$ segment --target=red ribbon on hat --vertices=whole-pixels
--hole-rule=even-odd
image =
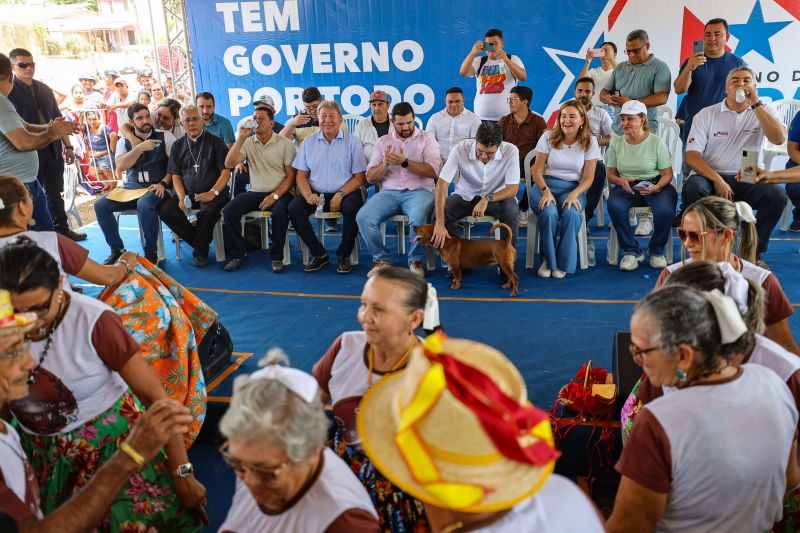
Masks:
[[[542,466],[558,458],[560,453],[551,446],[552,436],[549,432],[549,418],[546,413],[530,404],[522,405],[513,398],[505,394],[486,374],[446,353],[435,350],[434,346],[441,342],[423,342],[425,356],[431,361],[440,363],[444,370],[447,388],[458,400],[475,414],[484,430],[500,453],[508,459],[525,464]],[[549,439],[535,438],[546,421]],[[442,333],[437,332],[440,341],[447,337]]]

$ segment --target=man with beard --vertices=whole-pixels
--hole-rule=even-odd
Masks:
[[[196,95],[195,101],[196,105],[200,111],[203,123],[203,130],[216,136],[223,140],[229,150],[235,141],[235,134],[231,122],[226,118],[215,113],[215,100],[213,95],[209,92],[201,92]]]
[[[388,113],[390,102],[389,96],[383,91],[376,90],[370,96],[369,102],[371,110],[371,116],[360,121],[356,127],[353,135],[361,141],[364,151],[365,156],[368,161],[371,159],[374,148],[379,139],[393,131],[394,129]]]
[[[612,119],[607,111],[593,104],[595,93],[595,86],[593,78],[587,76],[578,79],[574,90],[575,99],[586,108],[586,117],[589,123],[591,134],[597,138],[598,143],[602,151],[609,145],[612,131]],[[594,179],[586,194],[585,214],[587,225],[592,218],[597,207],[604,189],[606,178],[606,169],[602,159],[597,161]],[[594,265],[594,241],[590,240],[587,252],[590,265]],[[641,230],[637,227],[637,233],[646,229],[646,222],[642,219],[640,225]],[[648,219],[651,228],[645,234],[652,232],[652,218]]]
[[[120,201],[109,198],[108,194],[98,199],[94,206],[98,223],[111,250],[110,254],[103,264],[115,264],[125,251],[124,245],[119,232],[118,221],[114,213],[133,209],[137,211],[144,240],[143,244],[145,257],[154,264],[158,263],[157,250],[159,221],[158,208],[169,195],[165,191],[170,188],[171,179],[167,172],[168,160],[172,146],[176,139],[170,132],[154,130],[149,109],[142,104],[134,103],[127,110],[129,122],[133,128],[133,134],[139,142],[135,145],[126,139],[120,139],[117,145],[115,157],[118,171],[126,173],[122,188],[136,190],[147,189],[146,193],[135,199]],[[112,191],[116,186],[116,182],[106,183],[106,190]]]
[[[373,258],[373,266],[369,275],[380,269],[391,266],[391,255],[383,241],[380,229],[381,223],[396,215],[408,216],[410,227],[427,224],[434,205],[434,180],[439,173],[441,162],[439,145],[432,134],[415,128],[415,113],[410,103],[398,102],[392,110],[392,123],[395,131],[380,138],[374,148],[367,170],[367,183],[380,183],[380,190],[363,207],[355,217],[369,252]],[[422,248],[413,240],[407,256],[410,270],[424,277]]]
[[[193,254],[195,266],[202,268],[208,265],[207,257],[214,227],[221,215],[221,211],[230,198],[228,184],[232,173],[224,166],[228,150],[223,140],[218,137],[203,130],[203,121],[198,106],[189,103],[180,110],[181,125],[186,133],[176,144],[169,161],[167,171],[171,176],[175,194],[164,202],[159,209],[159,215],[172,231],[194,248]],[[196,223],[189,222],[188,217],[194,209],[196,213]],[[214,246],[222,246],[221,241]]]

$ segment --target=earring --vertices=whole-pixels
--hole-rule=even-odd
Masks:
[[[675,374],[678,379],[680,382],[684,382],[686,380],[687,376],[685,372],[681,369],[679,368],[675,370]]]

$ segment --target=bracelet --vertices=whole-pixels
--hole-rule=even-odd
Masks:
[[[166,182],[162,180],[163,181],[159,181],[158,184],[163,186],[165,189],[170,190],[171,190],[171,186]]]
[[[549,188],[550,187],[546,186],[545,187],[540,189],[541,192],[543,193],[549,190]]]
[[[72,146],[68,146],[64,148],[66,149],[64,150],[74,150],[74,147]]]
[[[125,260],[121,258],[117,260],[117,263],[124,265],[128,271],[125,273],[130,274],[133,270],[133,269],[129,263]]]
[[[126,442],[122,442],[119,446],[119,450],[129,456],[140,468],[144,467],[146,463],[143,456],[139,453],[131,446]]]

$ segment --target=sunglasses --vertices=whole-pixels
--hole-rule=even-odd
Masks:
[[[230,456],[228,452],[228,442],[226,442],[220,447],[219,451],[226,465],[240,475],[247,471],[258,477],[263,484],[272,485],[277,484],[278,478],[282,470],[289,464],[288,460],[277,466],[272,468],[265,468],[248,465]]]
[[[35,66],[35,62],[20,62],[13,64],[16,66],[22,69],[34,68]]]
[[[702,238],[709,233],[713,233],[717,230],[711,229],[703,232],[691,231],[684,230],[683,228],[677,228],[677,234],[681,242],[685,242],[688,240],[697,243],[701,242]]]

